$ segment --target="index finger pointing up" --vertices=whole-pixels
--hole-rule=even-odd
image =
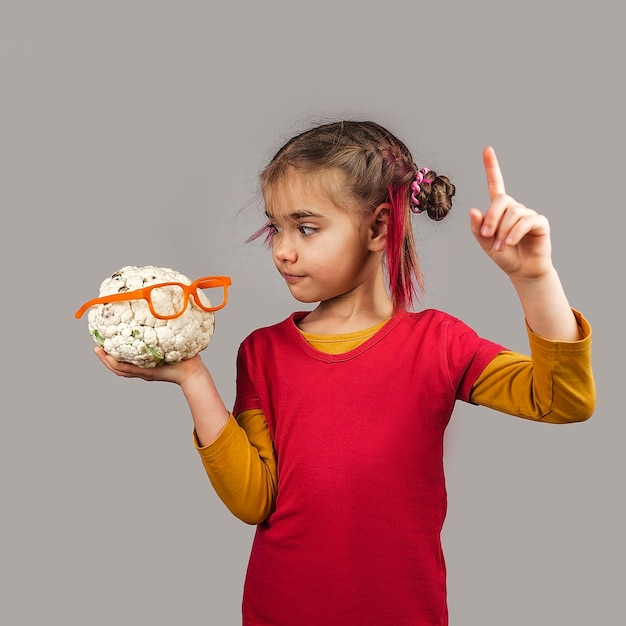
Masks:
[[[490,199],[492,200],[497,196],[506,194],[503,178],[494,148],[490,146],[483,149],[483,159],[487,182]]]

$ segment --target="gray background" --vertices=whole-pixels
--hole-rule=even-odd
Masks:
[[[0,6],[0,184],[3,290],[1,313],[6,335],[2,343],[0,622],[12,626],[57,623],[69,626],[208,624],[227,626],[239,624],[240,595],[253,529],[233,518],[213,493],[191,443],[191,420],[180,390],[172,385],[118,379],[103,368],[93,354],[86,319],[75,321],[73,311],[96,294],[101,280],[123,265],[165,265],[191,276],[227,273],[234,278],[230,304],[217,314],[217,334],[204,354],[228,405],[234,398],[234,359],[238,343],[255,327],[281,320],[296,307],[262,246],[243,242],[260,223],[256,173],[282,141],[311,122],[342,117],[373,118],[404,137],[420,163],[450,175],[458,187],[457,207],[444,223],[415,222],[428,293],[423,303],[458,315],[482,334],[522,351],[527,345],[520,308],[505,276],[481,252],[469,232],[467,210],[487,203],[480,151],[487,143],[496,146],[510,194],[549,216],[553,228],[554,258],[571,301],[593,323],[598,402],[595,417],[583,424],[561,427],[529,423],[472,406],[459,406],[448,432],[446,460],[450,506],[444,533],[452,626],[585,625],[623,621],[624,503],[623,336],[619,302],[623,285],[624,47],[618,3],[518,2],[386,2],[374,5],[353,1],[227,3],[180,1],[1,1]]]

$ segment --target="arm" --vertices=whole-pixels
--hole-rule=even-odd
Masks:
[[[531,352],[531,357],[511,352],[503,352],[496,356],[483,371],[474,383],[470,396],[471,402],[526,419],[556,424],[584,421],[590,417],[594,411],[596,395],[591,365],[591,328],[580,313],[574,312],[581,339],[575,342],[558,342],[545,339],[528,330]]]
[[[580,339],[578,326],[552,261],[549,223],[546,217],[522,205],[506,194],[503,179],[494,150],[490,146],[482,152],[491,203],[484,216],[478,208],[470,210],[471,230],[482,248],[509,277],[519,297],[528,326],[536,334],[546,339],[562,341],[576,341]]]

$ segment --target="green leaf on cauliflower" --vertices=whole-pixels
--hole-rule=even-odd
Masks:
[[[149,347],[146,343],[146,346],[152,355],[160,362],[164,361],[165,358],[163,354],[162,356],[160,353],[150,346]]]
[[[103,347],[104,341],[104,339],[98,330],[99,329],[94,329],[91,333],[91,334],[99,345]]]

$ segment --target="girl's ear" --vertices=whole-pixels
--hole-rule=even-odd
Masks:
[[[390,203],[383,203],[377,207],[371,216],[369,249],[376,252],[382,251],[386,249],[389,218],[391,207]]]

